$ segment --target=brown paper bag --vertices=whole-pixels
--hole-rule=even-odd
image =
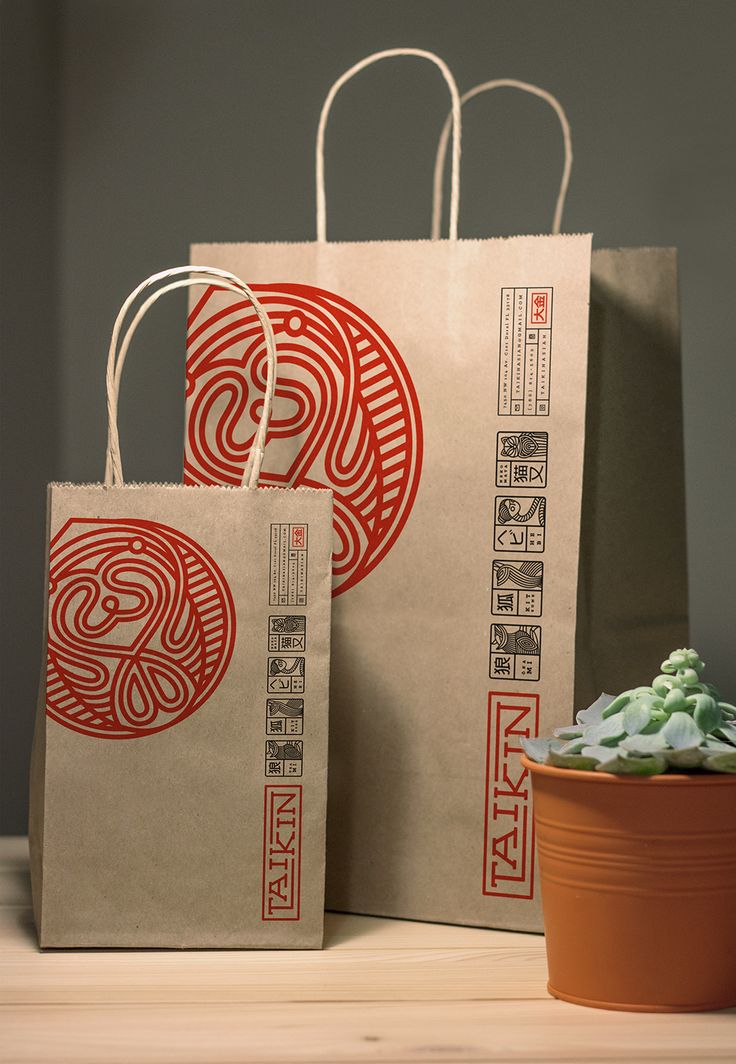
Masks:
[[[587,705],[601,692],[636,686],[669,647],[688,644],[688,604],[679,301],[676,250],[671,248],[594,249],[592,256],[589,363],[576,654],[576,709]],[[504,78],[480,83],[460,96],[461,107],[476,97],[498,89],[510,88],[532,94],[550,105],[559,120],[563,141],[564,163],[552,221],[552,234],[560,232],[573,158],[570,124],[559,100],[546,90],[528,82]],[[440,237],[443,175],[453,115],[448,114],[440,137],[435,161],[431,237]],[[663,489],[666,493],[666,536],[659,521],[648,518],[659,505]]]
[[[401,53],[394,50],[363,61],[340,78],[327,97],[318,133],[318,238],[316,243],[195,245],[191,259],[238,270],[252,282],[279,338],[280,373],[263,482],[276,485],[332,486],[335,524],[330,793],[327,905],[337,909],[461,923],[540,929],[528,782],[518,764],[520,737],[544,732],[568,716],[573,703],[578,555],[585,413],[590,247],[589,235],[458,241],[459,97],[452,76],[436,55],[407,50],[437,63],[450,89],[455,117],[450,240],[328,244],[321,154],[329,106],[342,83],[373,60]],[[252,369],[248,343],[257,323],[253,313],[213,306],[207,293],[192,301],[188,339],[186,478],[191,484],[236,483],[248,458],[252,421],[240,422]]]
[[[329,490],[257,491],[276,372],[274,339],[268,319],[246,285],[227,272],[185,267],[159,274],[140,285],[122,307],[113,333],[107,375],[109,425],[105,485],[51,484],[47,516],[49,536],[46,675],[41,684],[32,762],[30,839],[34,911],[41,947],[319,947],[322,942],[330,610],[331,497]],[[201,283],[232,294],[254,311],[250,402],[260,408],[247,465],[236,488],[124,484],[115,418],[120,377],[133,330],[148,306],[166,290]],[[146,297],[117,351],[122,321],[138,296]]]

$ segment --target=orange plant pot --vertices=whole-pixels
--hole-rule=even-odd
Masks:
[[[672,774],[645,778],[625,777],[539,765],[522,756],[523,766],[531,772],[549,977],[548,989],[553,996],[579,1004],[617,1010],[675,1012],[719,1009],[736,1005],[736,775]]]

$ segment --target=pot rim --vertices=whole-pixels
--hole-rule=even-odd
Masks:
[[[537,774],[555,778],[568,778],[572,781],[577,780],[611,785],[670,786],[684,785],[691,786],[736,786],[736,774],[716,773],[691,774],[685,773],[664,773],[650,776],[620,775],[592,770],[568,769],[539,763],[532,760],[522,753],[521,762],[525,769]]]

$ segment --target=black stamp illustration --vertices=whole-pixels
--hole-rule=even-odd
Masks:
[[[491,597],[491,612],[495,615],[540,617],[542,613],[543,583],[544,565],[542,561],[510,561],[495,559],[492,564]]]
[[[267,690],[269,694],[300,694],[304,692],[305,684],[305,657],[280,656],[268,658]]]
[[[302,653],[306,651],[306,616],[279,615],[281,616],[269,616],[268,650],[273,653],[286,651]]]
[[[543,488],[547,486],[548,432],[505,432],[497,433],[496,486],[507,488],[520,487],[529,488]]]
[[[490,662],[489,675],[491,679],[508,680],[538,681],[540,676],[541,637],[542,633],[540,625],[521,626],[517,625],[492,624],[490,635]]]
[[[494,523],[494,550],[502,552],[512,551],[516,552],[541,553],[545,548],[546,499],[540,496],[536,497],[497,496],[495,500]]]
[[[308,524],[273,523],[270,527],[269,603],[273,606],[305,606],[307,602],[308,538]]]
[[[265,777],[296,777],[302,775],[303,757],[303,740],[267,740],[265,746]]]
[[[553,288],[502,288],[501,299],[498,400],[498,415],[512,415],[543,416],[549,414],[552,334],[552,312]]]
[[[266,732],[270,735],[290,736],[303,734],[304,716],[304,699],[298,698],[287,699],[277,698],[268,698],[266,705]]]

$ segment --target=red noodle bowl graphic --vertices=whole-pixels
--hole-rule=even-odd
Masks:
[[[357,306],[327,291],[303,284],[252,285],[271,320],[278,348],[278,384],[260,484],[285,487],[330,487],[334,493],[333,596],[351,589],[382,561],[399,537],[411,511],[419,483],[422,455],[422,426],[416,392],[404,362],[387,334]],[[266,372],[265,348],[257,316],[248,302],[208,289],[192,310],[189,321],[187,368],[187,427],[185,481],[191,484],[239,484],[261,411]]]
[[[51,542],[47,674],[47,714],[59,723],[82,734],[113,739],[127,739],[150,735],[175,725],[198,710],[214,692],[228,668],[235,637],[235,614],[231,594],[220,568],[196,542],[171,527],[145,520],[71,519]]]

